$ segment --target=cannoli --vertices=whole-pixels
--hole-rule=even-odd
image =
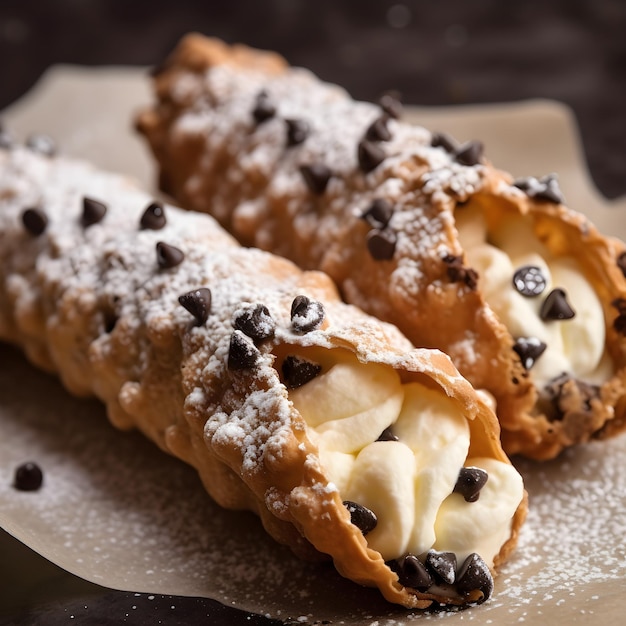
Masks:
[[[269,534],[304,557],[332,557],[339,573],[362,585],[378,587],[388,601],[422,609],[433,603],[463,605],[483,602],[493,591],[493,573],[512,551],[527,508],[522,479],[501,449],[498,421],[487,404],[440,351],[414,348],[398,330],[342,302],[331,279],[319,272],[304,272],[286,259],[240,245],[209,216],[183,211],[154,200],[126,178],[97,170],[88,164],[18,146],[0,152],[0,339],[20,345],[35,364],[57,374],[71,393],[101,398],[115,427],[137,428],[164,450],[196,468],[209,494],[223,507],[256,511]]]
[[[185,38],[155,74],[156,103],[138,115],[137,128],[146,137],[160,167],[160,186],[186,208],[211,213],[245,245],[252,245],[288,257],[304,269],[321,269],[333,278],[345,300],[398,327],[415,345],[438,348],[449,354],[461,373],[493,400],[501,425],[504,450],[540,459],[555,457],[563,448],[594,438],[608,437],[625,429],[626,333],[626,247],[620,242],[601,235],[586,218],[566,208],[555,175],[515,180],[486,161],[480,141],[459,144],[449,136],[399,122],[401,106],[394,96],[386,93],[377,104],[353,101],[340,87],[323,83],[304,69],[290,68],[280,56],[191,34]]]

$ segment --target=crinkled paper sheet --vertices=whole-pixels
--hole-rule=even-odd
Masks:
[[[220,510],[205,494],[194,471],[156,449],[136,433],[114,431],[97,401],[72,398],[55,379],[32,368],[14,348],[0,344],[0,527],[65,570],[102,586],[138,592],[209,597],[239,608],[274,617],[301,616],[301,622],[329,621],[347,624],[394,624],[444,618],[448,624],[471,621],[504,625],[521,623],[548,624],[556,620],[589,624],[616,623],[621,617],[626,584],[626,437],[577,448],[546,464],[517,460],[530,494],[530,513],[515,556],[501,571],[493,598],[484,605],[461,612],[438,614],[411,613],[384,603],[376,591],[361,589],[342,579],[327,565],[302,563],[267,537],[253,514]],[[2,114],[5,125],[21,140],[35,131],[51,134],[66,154],[88,158],[102,167],[131,174],[153,189],[154,173],[147,152],[132,130],[132,114],[150,98],[147,76],[141,68],[87,69],[60,65],[50,70],[31,93]],[[587,213],[602,230],[626,238],[625,199],[608,204],[593,187],[586,169],[575,123],[569,110],[553,102],[533,101],[519,104],[442,109],[408,109],[407,116],[432,130],[444,130],[460,140],[482,138],[491,161],[519,176],[558,172],[564,193],[571,207]],[[37,492],[19,492],[11,486],[15,466],[29,459],[38,462],[46,472],[43,488]],[[0,560],[5,575],[9,564]]]

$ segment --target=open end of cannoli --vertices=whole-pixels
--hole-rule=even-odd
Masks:
[[[306,422],[308,438],[318,447],[321,464],[328,478],[337,488],[354,524],[365,534],[368,547],[378,552],[397,575],[401,585],[418,591],[448,598],[467,598],[468,594],[479,601],[487,599],[494,588],[490,571],[502,547],[511,535],[512,521],[523,496],[522,478],[511,465],[500,460],[475,455],[478,451],[469,422],[458,403],[430,380],[405,382],[391,366],[372,362],[362,363],[348,350],[281,346],[276,364],[292,403]]]

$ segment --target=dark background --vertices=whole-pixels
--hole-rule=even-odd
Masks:
[[[308,67],[325,79],[342,84],[358,99],[374,99],[386,89],[402,91],[406,104],[437,105],[512,101],[539,97],[556,99],[572,107],[578,120],[591,174],[600,190],[610,198],[626,193],[626,0],[277,0],[151,0],[0,0],[0,110],[24,94],[50,65],[57,63],[153,65],[162,60],[184,33],[192,30],[281,52],[291,63]],[[67,624],[69,615],[76,614],[75,623],[98,624],[126,622],[136,624],[159,623],[270,624],[268,620],[222,607],[210,600],[176,599],[176,613],[168,611],[173,599],[160,596],[150,602],[131,593],[112,592],[70,581],[74,590],[61,600],[43,602],[7,616],[0,611],[0,624]],[[36,557],[21,546],[5,542],[13,551],[6,558],[34,559],[33,567],[42,568]],[[143,610],[131,611],[138,604]]]
[[[399,89],[406,103],[432,105],[511,101],[537,97],[553,98],[571,106],[577,116],[592,176],[602,192],[611,198],[626,192],[626,0],[329,0],[122,0],[0,0],[0,110],[24,93],[49,65],[56,63],[153,65],[162,59],[184,33],[192,30],[279,51],[294,64],[307,66],[325,79],[342,84],[357,98],[374,99],[385,89]]]

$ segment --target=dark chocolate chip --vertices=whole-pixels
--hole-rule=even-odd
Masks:
[[[477,165],[481,163],[484,148],[482,142],[474,140],[466,143],[459,147],[455,152],[455,160],[462,165],[469,166]]]
[[[544,321],[566,320],[575,317],[575,312],[567,301],[567,293],[561,288],[556,288],[549,293],[542,304],[540,311],[540,318]]]
[[[460,569],[457,578],[457,588],[458,592],[464,595],[468,595],[472,592],[478,590],[484,595],[476,602],[480,605],[491,596],[494,586],[492,575],[488,567],[482,558],[478,554],[474,553],[467,557]]]
[[[554,410],[553,414],[548,416],[551,421],[563,419],[565,415],[573,410],[583,411],[589,411],[591,408],[591,403],[594,398],[598,398],[600,393],[600,387],[574,378],[567,372],[563,372],[562,374],[554,378],[547,383],[541,393],[543,398],[549,402]],[[573,408],[575,405],[577,409]]]
[[[543,354],[547,347],[545,343],[534,337],[521,337],[516,340],[513,349],[520,358],[523,366],[526,370],[530,370],[533,366],[538,358]]]
[[[621,271],[625,278],[626,276],[626,252],[623,252],[618,256],[617,261],[617,266]]]
[[[399,573],[398,571],[399,581],[403,586],[412,588],[422,592],[426,591],[433,585],[433,580],[425,565],[421,562],[417,556],[410,554],[404,557],[400,562]]]
[[[40,209],[36,208],[29,208],[22,213],[21,217],[24,228],[33,236],[39,236],[46,230],[48,223],[47,215]]]
[[[196,326],[203,325],[207,320],[211,309],[212,295],[210,289],[206,288],[201,288],[185,293],[178,298],[179,303],[196,319]]]
[[[258,362],[260,355],[259,351],[251,340],[245,334],[236,329],[231,336],[228,357],[228,369],[233,370],[243,370],[252,369]]]
[[[453,492],[461,494],[464,498],[466,502],[474,502],[478,500],[480,495],[480,491],[486,483],[488,479],[488,475],[486,471],[476,467],[463,467],[460,471]]]
[[[286,119],[285,121],[287,128],[287,146],[293,146],[298,145],[304,142],[310,133],[310,126],[306,121],[297,119]]]
[[[84,197],[83,200],[83,210],[81,218],[81,223],[85,228],[100,222],[104,217],[107,211],[107,205],[92,198]]]
[[[317,195],[324,194],[332,174],[331,170],[326,166],[320,163],[315,163],[313,164],[304,165],[300,167],[301,173],[310,191]]]
[[[392,136],[387,126],[389,118],[385,115],[379,117],[370,125],[366,131],[365,136],[366,139],[373,142],[382,141],[389,141]]]
[[[57,151],[57,147],[55,141],[49,136],[45,134],[32,134],[26,141],[25,145],[30,149],[45,156],[51,157],[55,155]]]
[[[366,244],[371,256],[376,260],[389,260],[393,258],[397,242],[397,235],[392,229],[380,229],[376,228],[368,232],[366,240]]]
[[[166,218],[164,208],[162,204],[158,202],[152,202],[145,210],[140,220],[140,228],[150,230],[161,230],[166,224]]]
[[[321,365],[316,363],[294,355],[289,355],[284,360],[282,364],[282,373],[285,384],[288,389],[296,389],[311,381],[321,373],[322,369]]]
[[[106,334],[112,333],[118,321],[117,315],[112,311],[107,311],[103,313],[103,320],[104,330]]]
[[[366,140],[362,140],[358,145],[357,155],[360,168],[364,173],[369,173],[381,164],[386,157],[385,151],[381,146]]]
[[[457,256],[449,254],[442,259],[447,265],[446,269],[449,280],[454,283],[463,283],[472,290],[476,289],[478,280],[478,274],[473,268],[465,267],[461,256]]]
[[[43,473],[40,467],[35,463],[29,461],[18,466],[15,471],[13,486],[20,491],[34,491],[39,489],[43,482]]]
[[[256,122],[260,124],[274,117],[276,113],[276,108],[272,103],[267,92],[261,90],[256,99],[255,106],[253,110],[253,116]]]
[[[620,334],[626,336],[626,313],[620,313],[615,319],[613,323],[614,329]]]
[[[156,245],[156,254],[158,266],[162,269],[167,269],[175,267],[184,261],[184,252],[178,248],[163,242],[158,242]]]
[[[391,426],[390,427],[385,428],[378,437],[376,441],[399,441],[398,435],[395,435]]]
[[[266,306],[261,304],[257,304],[249,306],[236,317],[233,322],[234,328],[240,330],[255,341],[262,341],[270,338],[274,336],[276,325]]]
[[[434,575],[435,579],[451,585],[455,582],[456,576],[457,561],[456,556],[453,552],[449,552],[430,550],[426,555],[425,564],[431,573]]]
[[[521,178],[514,181],[513,185],[523,191],[530,197],[537,200],[551,202],[559,204],[564,204],[564,198],[560,189],[557,178],[555,174],[549,174],[539,179],[532,177]]]
[[[513,285],[520,294],[527,297],[534,297],[539,295],[545,290],[547,282],[541,268],[534,266],[522,266],[514,273],[513,280]]]
[[[431,147],[439,147],[443,148],[446,152],[451,153],[455,153],[457,148],[457,143],[452,137],[445,133],[438,132],[433,134],[431,138]]]
[[[398,120],[401,117],[403,109],[400,96],[397,92],[387,92],[378,99],[378,103],[382,110],[389,116]]]
[[[366,507],[357,503],[350,501],[344,501],[343,503],[350,513],[351,523],[360,529],[363,535],[366,535],[373,530],[377,525],[378,520],[376,514]]]
[[[365,220],[373,227],[381,229],[386,227],[390,220],[394,210],[392,205],[388,200],[381,198],[376,198],[371,204],[361,215],[361,218]]]
[[[320,326],[324,319],[325,313],[323,305],[320,302],[312,300],[303,295],[299,295],[292,301],[291,312],[291,320],[293,328],[298,332],[304,333],[309,332]]]

